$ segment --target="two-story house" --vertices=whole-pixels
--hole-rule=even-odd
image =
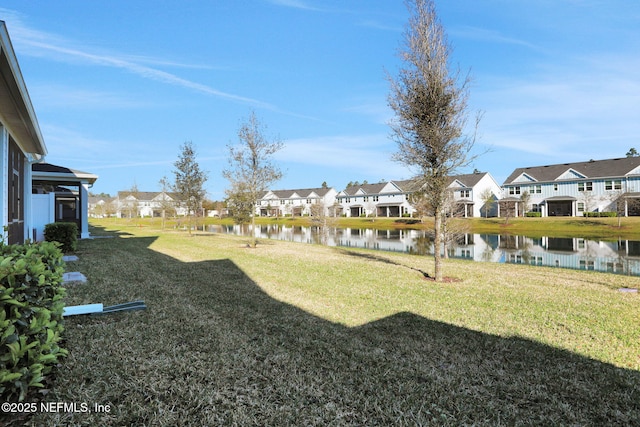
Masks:
[[[480,172],[476,173],[451,176],[448,188],[453,194],[453,200],[458,205],[460,214],[465,217],[492,217],[498,215],[498,206],[497,201],[500,197],[502,190],[500,186],[488,172]]]
[[[348,217],[372,216],[383,217],[400,217],[404,215],[412,215],[415,210],[409,201],[409,196],[413,191],[413,180],[407,180],[405,181],[392,181],[373,184],[366,184],[350,186],[338,193],[336,200],[338,206],[339,214]]]
[[[529,210],[539,212],[544,216],[578,216],[588,212],[616,211],[620,215],[640,215],[640,156],[622,158],[558,164],[542,166],[518,168],[513,171],[503,184],[503,200],[512,200],[516,205],[524,192],[528,193],[530,206],[517,208],[520,212]]]
[[[161,217],[163,211],[168,215],[186,216],[186,208],[182,206],[178,202],[179,198],[176,193],[166,192],[121,191],[119,191],[116,200],[116,216],[121,218],[144,217]]]
[[[292,216],[313,215],[320,214],[330,216],[335,215],[334,206],[337,192],[334,188],[328,187],[323,187],[319,188],[314,188],[290,190],[270,190],[265,192],[259,200],[256,207],[256,214],[262,216]]]

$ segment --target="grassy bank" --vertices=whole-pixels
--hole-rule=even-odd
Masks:
[[[623,239],[632,240],[640,240],[640,217],[631,217],[621,218],[619,227],[617,218],[552,217],[544,218],[510,218],[507,223],[504,218],[475,218],[457,219],[456,221],[463,223],[470,233],[526,235],[532,237],[576,237],[609,240]],[[433,229],[433,220],[427,217],[422,222],[416,219],[406,218],[335,218],[332,222],[333,226],[342,228],[375,229]],[[102,222],[116,227],[136,225],[145,227],[161,228],[161,220],[157,218],[116,219],[112,218]],[[311,220],[307,217],[279,218],[256,218],[257,225],[277,224],[291,226],[311,226]],[[222,219],[206,218],[196,221],[199,226],[210,224],[223,224],[230,225],[234,222],[229,218]],[[164,225],[168,229],[184,226],[187,221],[182,220],[167,220]]]
[[[448,260],[445,273],[460,280],[452,283],[427,282],[420,270],[430,272],[431,261],[422,257],[265,240],[252,250],[242,238],[223,235],[196,235],[123,224],[115,228],[93,231],[118,237],[79,242],[79,261],[68,266],[87,275],[88,284],[68,287],[68,305],[102,302],[108,305],[142,298],[148,305],[147,311],[67,318],[65,337],[69,353],[46,400],[110,405],[110,414],[36,414],[30,421],[35,425],[368,425],[638,425],[640,418],[640,361],[639,294],[618,292],[621,286],[638,288],[640,278],[516,265],[499,265]]]

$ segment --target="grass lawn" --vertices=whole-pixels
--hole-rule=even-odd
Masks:
[[[141,299],[149,306],[145,311],[65,319],[67,356],[45,400],[109,405],[111,413],[37,413],[28,421],[34,425],[167,426],[196,425],[340,426],[345,425],[640,425],[640,294],[619,292],[620,287],[639,288],[640,278],[529,266],[445,261],[445,274],[461,280],[449,284],[426,281],[420,270],[432,273],[431,258],[263,240],[255,249],[246,247],[246,239],[224,235],[196,235],[121,224],[116,228],[94,229],[93,234],[116,234],[115,238],[80,241],[77,253],[81,261],[68,265],[68,271],[80,271],[88,277],[88,284],[68,286],[68,305],[102,302],[106,305]]]

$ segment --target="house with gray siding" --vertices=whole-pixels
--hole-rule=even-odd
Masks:
[[[503,183],[502,201],[511,202],[516,206],[517,215],[528,210],[540,212],[542,216],[581,216],[588,212],[614,211],[623,216],[640,215],[640,157],[627,157],[621,158],[589,161],[520,168],[515,169]],[[523,207],[520,201],[525,190],[529,195],[529,207]]]

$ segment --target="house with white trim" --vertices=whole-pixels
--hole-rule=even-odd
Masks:
[[[411,200],[411,195],[418,190],[418,184],[416,180],[404,180],[354,186],[349,187],[338,194],[337,200],[342,215],[350,217],[363,216],[392,217],[413,216],[417,211]],[[498,212],[497,201],[502,192],[501,187],[489,173],[474,173],[472,174],[457,175],[449,178],[448,187],[458,208],[461,215],[465,217],[496,216]],[[485,190],[490,192],[492,201],[488,203],[481,199]]]
[[[301,216],[306,215],[313,216],[315,209],[322,209],[324,215],[331,216],[335,215],[334,208],[337,192],[333,187],[322,187],[320,188],[313,188],[289,190],[270,190],[265,192],[260,198],[256,207],[256,214],[260,216]]]
[[[485,172],[483,173],[477,173],[458,175],[451,177],[449,182],[448,189],[453,192],[453,198],[460,209],[460,213],[465,217],[493,217],[498,216],[498,205],[497,201],[502,194],[502,190],[500,186],[490,173]],[[484,193],[486,192],[489,197],[485,198]]]
[[[338,193],[336,200],[338,207],[338,215],[349,217],[371,216],[382,217],[395,217],[410,216],[416,211],[409,201],[409,197],[413,190],[415,183],[411,180],[405,181],[392,181],[373,184],[365,184],[350,186]]]
[[[119,191],[116,197],[115,203],[116,217],[122,218],[143,217],[161,217],[164,210],[166,215],[171,214],[171,215],[186,216],[186,208],[179,205],[179,196],[175,193],[167,192]]]
[[[105,218],[110,217],[115,215],[117,198],[115,197],[110,197],[90,196],[88,204],[89,214],[90,218]]]
[[[44,240],[44,229],[46,224],[57,222],[73,222],[77,224],[79,233],[81,238],[90,238],[88,225],[89,209],[89,200],[88,191],[98,178],[97,175],[47,163],[34,163],[32,167],[32,197],[33,217],[36,240]]]
[[[0,192],[0,227],[8,231],[2,233],[4,238],[9,244],[22,243],[26,240],[34,238],[35,230],[32,215],[32,165],[43,160],[47,153],[47,149],[41,133],[35,112],[29,95],[4,21],[0,21]]]
[[[625,216],[640,215],[640,157],[627,157],[622,158],[558,164],[532,167],[516,168],[502,184],[504,202],[512,202],[516,209],[516,216],[527,210],[540,212],[542,216],[582,216],[586,212],[616,211]],[[525,191],[529,193],[529,207],[523,209],[521,201],[522,195]]]

